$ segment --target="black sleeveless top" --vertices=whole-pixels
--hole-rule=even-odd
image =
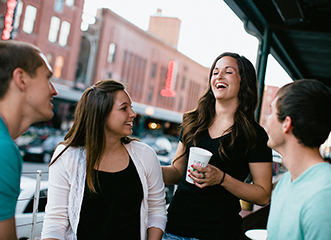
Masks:
[[[96,183],[94,184],[97,194],[90,191],[86,182],[80,214],[80,218],[77,231],[77,240],[90,240],[129,239],[136,240],[140,239],[140,212],[143,195],[143,188],[137,171],[131,157],[127,168],[121,171],[113,173],[108,172],[98,171],[98,177],[100,186]]]

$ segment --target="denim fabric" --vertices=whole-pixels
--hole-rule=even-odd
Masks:
[[[179,236],[175,235],[165,232],[165,233],[162,238],[162,240],[200,240],[196,238],[184,237]]]

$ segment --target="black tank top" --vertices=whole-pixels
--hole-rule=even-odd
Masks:
[[[114,173],[98,171],[99,186],[97,183],[94,184],[97,194],[90,191],[86,182],[85,185],[84,195],[81,208],[80,217],[77,232],[77,240],[88,240],[129,239],[136,240],[140,239],[140,212],[143,195],[143,188],[137,171],[131,157],[127,169]]]

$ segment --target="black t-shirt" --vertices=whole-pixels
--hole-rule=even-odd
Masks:
[[[143,188],[137,171],[131,158],[127,168],[121,171],[113,173],[98,171],[98,175],[100,186],[100,188],[96,182],[95,187],[97,194],[90,192],[86,183],[77,232],[77,240],[101,240],[116,239],[121,240],[125,239],[140,240],[140,210],[143,197]]]
[[[168,219],[166,231],[173,234],[186,237],[194,237],[200,239],[228,239],[226,240],[238,239],[241,232],[241,225],[242,219],[239,213],[241,210],[239,199],[220,185],[209,186],[201,189],[192,184],[186,182],[184,174],[168,210]],[[221,158],[218,152],[220,141],[225,141],[230,139],[230,133],[218,138],[212,139],[206,129],[200,139],[197,143],[197,146],[208,150],[214,154],[208,163],[217,167],[231,176],[241,181],[245,180],[249,173],[249,162],[272,162],[272,153],[270,148],[266,145],[268,137],[265,131],[259,124],[255,123],[255,127],[257,135],[257,142],[256,147],[245,154],[247,140],[242,136],[235,141],[233,148],[224,150],[229,158],[225,157]],[[189,148],[193,145],[189,145],[186,150],[186,156],[189,156]]]

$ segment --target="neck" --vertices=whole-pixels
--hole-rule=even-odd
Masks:
[[[122,149],[123,147],[123,143],[122,145],[121,139],[117,138],[113,138],[110,137],[106,138],[106,148],[105,148],[106,150],[111,152],[115,152]]]
[[[291,177],[292,181],[293,181],[309,168],[317,164],[324,162],[324,160],[321,156],[318,148],[311,148],[305,147],[298,143],[296,147],[291,146],[282,150],[281,150],[284,164],[291,174]]]
[[[23,133],[28,130],[28,129],[31,124],[27,119],[23,117],[22,110],[19,106],[19,104],[15,104],[14,100],[11,104],[7,104],[6,102],[0,102],[0,115],[5,123],[8,129],[10,135],[13,140],[20,136]]]
[[[235,112],[238,106],[238,101],[230,100],[225,101],[223,100],[217,100],[215,104],[215,118],[230,119],[234,120],[233,119]]]

